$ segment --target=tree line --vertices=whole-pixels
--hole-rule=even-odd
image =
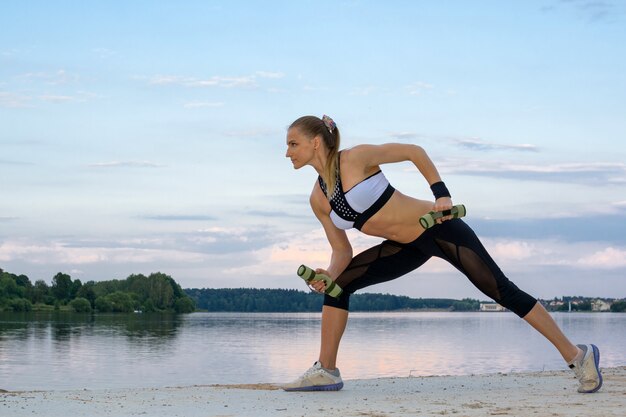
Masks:
[[[239,288],[229,289],[193,288],[184,290],[194,301],[198,309],[210,312],[319,312],[323,302],[323,297],[316,293],[290,289],[265,289]],[[350,311],[387,311],[410,310],[437,309],[453,311],[478,311],[480,304],[478,300],[468,299],[459,300],[449,299],[415,298],[386,294],[362,293],[364,294],[353,294],[350,299]]]
[[[77,312],[131,312],[135,311],[148,312],[168,312],[187,313],[195,311],[194,301],[187,296],[178,283],[170,276],[159,272],[148,275],[134,274],[123,280],[89,281],[82,283],[80,279],[73,280],[69,274],[59,273],[54,276],[50,286],[43,280],[38,280],[33,284],[26,275],[17,275],[0,270],[0,311],[24,311],[68,308]]]

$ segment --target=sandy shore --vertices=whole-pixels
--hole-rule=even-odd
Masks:
[[[390,378],[363,380],[347,380],[343,391],[324,393],[287,393],[270,384],[194,386],[147,389],[83,390],[67,391],[0,392],[0,415],[16,417],[23,416],[75,417],[82,416],[158,416],[205,417],[248,416],[252,417],[277,416],[360,416],[364,417],[407,416],[552,416],[626,416],[626,367],[603,369],[604,385],[600,393],[579,395],[576,391],[577,382],[570,371],[461,376]]]

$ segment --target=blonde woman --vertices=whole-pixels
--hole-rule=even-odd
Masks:
[[[599,368],[599,349],[594,345],[573,345],[541,304],[533,297],[521,290],[503,274],[469,226],[460,219],[453,219],[449,216],[438,220],[438,224],[426,230],[419,225],[419,218],[431,210],[442,211],[452,209],[451,196],[432,161],[421,147],[407,144],[360,145],[340,151],[340,134],[335,122],[329,117],[303,116],[292,123],[288,129],[286,157],[290,158],[295,170],[310,165],[318,174],[310,198],[311,208],[322,226],[332,249],[329,266],[315,271],[328,275],[344,290],[339,299],[325,295],[321,323],[321,345],[318,361],[299,378],[283,386],[286,391],[325,391],[342,389],[343,383],[336,361],[339,345],[347,322],[350,295],[360,289],[397,278],[419,267],[433,256],[446,260],[466,276],[480,291],[525,320],[553,344],[579,379],[579,392],[590,393],[599,390],[602,384],[602,378]],[[434,202],[421,200],[405,195],[390,185],[379,166],[403,161],[411,161],[427,181],[434,195]],[[383,238],[383,242],[355,256],[345,230],[355,228],[368,235]],[[323,292],[326,286],[320,281],[313,284],[315,291]]]

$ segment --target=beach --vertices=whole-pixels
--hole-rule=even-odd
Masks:
[[[302,393],[288,393],[269,383],[238,385],[202,385],[156,388],[97,390],[67,390],[0,392],[0,415],[16,417],[25,416],[156,416],[207,417],[248,416],[252,417],[287,416],[360,416],[364,417],[419,416],[529,416],[623,416],[626,408],[626,367],[603,368],[604,385],[597,394],[580,394],[576,392],[577,382],[572,372],[566,370],[524,373],[393,378],[346,380],[344,389],[338,392]]]

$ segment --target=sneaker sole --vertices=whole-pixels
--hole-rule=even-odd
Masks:
[[[284,388],[283,387],[284,391],[338,391],[342,389],[344,384],[341,381],[340,383],[327,385],[312,386],[295,388]]]
[[[591,344],[593,351],[595,367],[599,377],[599,383],[597,387],[592,390],[584,391],[582,392],[585,393],[594,393],[596,392],[602,387],[603,381],[602,375],[599,368],[600,354],[599,350],[596,345]]]

